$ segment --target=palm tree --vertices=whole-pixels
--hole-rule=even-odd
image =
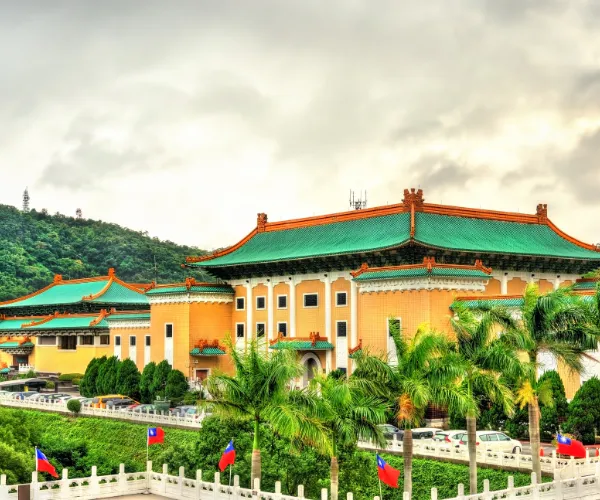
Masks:
[[[265,353],[255,341],[250,342],[245,351],[240,351],[234,347],[230,337],[225,342],[236,370],[233,376],[222,373],[215,373],[207,379],[207,388],[212,398],[208,403],[222,416],[248,419],[253,422],[253,449],[251,465],[251,485],[254,486],[254,480],[261,477],[260,432],[261,424],[268,422],[277,433],[283,436],[308,442],[314,447],[325,452],[329,450],[329,444],[324,428],[318,419],[309,415],[295,402],[297,398],[296,391],[289,389],[294,379],[303,374],[303,368],[298,361],[295,352],[287,350]]]
[[[506,414],[510,415],[513,410],[513,394],[499,374],[513,378],[522,376],[523,368],[516,349],[507,342],[507,337],[498,337],[497,331],[513,327],[514,322],[507,310],[500,308],[494,308],[475,314],[463,307],[457,306],[454,311],[456,315],[450,320],[457,339],[456,350],[461,359],[464,370],[462,377],[462,385],[471,399],[477,394],[485,394],[488,399],[501,406]],[[476,408],[466,413],[470,476],[470,494],[477,494],[476,426],[477,412]]]
[[[425,411],[429,405],[437,405],[447,407],[452,411],[463,413],[474,410],[475,404],[469,397],[462,385],[458,382],[463,372],[462,361],[453,349],[452,343],[442,334],[425,330],[421,327],[411,339],[404,339],[401,335],[398,323],[390,320],[390,333],[396,346],[397,364],[392,367],[380,357],[366,355],[359,351],[355,359],[357,366],[353,375],[360,379],[370,380],[390,395],[395,402],[396,415],[399,425],[404,427],[403,446],[404,468],[404,491],[412,495],[412,470],[413,444],[411,428],[422,420]]]
[[[381,431],[377,426],[385,422],[389,405],[381,398],[374,395],[375,388],[367,381],[358,379],[352,376],[338,378],[318,374],[312,379],[308,391],[303,395],[309,399],[310,404],[316,402],[317,414],[327,431],[327,435],[331,445],[330,479],[331,485],[331,500],[338,500],[339,468],[337,456],[340,447],[355,445],[359,439],[371,441],[384,448],[386,441]]]
[[[593,309],[568,288],[559,289],[540,295],[537,285],[532,283],[526,287],[523,304],[517,314],[518,318],[504,334],[507,342],[526,354],[528,363],[535,368],[530,370],[517,393],[517,402],[523,405],[528,404],[529,422],[529,432],[531,447],[533,471],[541,482],[540,443],[540,433],[539,424],[540,416],[539,401],[547,398],[547,389],[538,384],[538,361],[541,354],[548,354],[573,372],[580,374],[583,368],[582,360],[586,356],[585,351],[597,349],[599,327],[592,313]],[[490,308],[480,308],[473,312],[484,312]]]

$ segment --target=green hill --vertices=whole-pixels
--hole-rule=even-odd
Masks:
[[[52,282],[54,274],[61,274],[65,280],[92,276],[105,275],[110,267],[114,267],[118,276],[123,280],[135,283],[148,283],[156,279],[160,283],[182,281],[187,275],[206,280],[207,277],[180,267],[186,255],[200,255],[206,252],[197,248],[178,245],[172,242],[149,237],[144,233],[127,229],[115,224],[92,220],[71,218],[60,214],[51,215],[33,210],[26,214],[11,206],[0,205],[0,301],[12,299],[34,291]]]

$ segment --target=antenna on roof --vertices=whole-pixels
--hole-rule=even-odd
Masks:
[[[362,197],[362,192],[361,190],[360,197],[356,199],[354,191],[351,190],[350,193],[349,204],[351,209],[358,210],[360,210],[366,207],[367,203],[367,193],[365,189],[364,196],[364,201]]]
[[[27,211],[28,213],[30,209],[29,205],[30,197],[28,191],[28,189],[27,186],[23,194],[23,200],[22,211],[26,213]]]

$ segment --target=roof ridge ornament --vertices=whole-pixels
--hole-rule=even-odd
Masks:
[[[423,264],[426,268],[428,273],[431,273],[433,268],[437,265],[435,259],[435,257],[429,257],[425,256],[423,260]]]
[[[115,270],[116,269],[112,267],[108,269],[108,277],[112,277],[116,276]]]
[[[190,288],[191,290],[191,287],[195,286],[196,284],[195,278],[191,277],[187,277],[185,281],[185,286],[189,292]]]
[[[423,197],[423,189],[418,189],[412,188],[410,189],[404,189],[404,197],[402,202],[407,209],[414,205],[416,209],[422,209],[425,200]]]
[[[543,224],[547,223],[548,219],[548,205],[546,204],[538,204],[536,208],[536,214],[538,218],[538,222],[542,224]]]
[[[265,213],[258,213],[257,216],[257,230],[259,233],[265,231],[268,220],[267,214]]]
[[[63,276],[60,274],[55,274],[54,277],[53,282],[56,283],[61,283],[63,280]]]
[[[362,338],[361,338],[356,346],[348,350],[349,355],[355,354],[357,352],[361,350],[362,350]]]

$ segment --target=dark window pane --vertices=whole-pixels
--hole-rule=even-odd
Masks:
[[[108,335],[101,335],[100,338],[100,345],[110,345],[110,336]]]
[[[278,329],[277,333],[279,334],[280,332],[285,338],[287,335],[287,323],[278,323]]]
[[[145,345],[147,346],[151,346],[151,336],[146,336],[145,339]]]
[[[338,322],[337,325],[337,336],[340,337],[346,337],[347,335],[347,326],[346,322]]]
[[[265,324],[263,323],[257,323],[256,326],[257,338],[262,337],[264,336],[265,332]]]
[[[280,295],[282,296],[278,296],[278,308],[286,308],[287,306],[287,295]]]
[[[165,326],[166,338],[172,338],[173,334],[173,325],[169,324],[168,324]]]
[[[120,346],[121,344],[121,338],[120,336],[116,336],[115,339],[115,344],[116,346]]]
[[[244,297],[240,297],[236,298],[236,309],[239,310],[243,310],[245,307],[245,301]]]
[[[132,336],[130,338],[130,346],[136,346],[136,337]]]
[[[343,306],[347,305],[347,296],[346,292],[340,292],[336,294],[336,305],[339,306]]]
[[[237,324],[236,327],[236,334],[238,338],[243,338],[244,336],[244,324]]]
[[[306,294],[308,295],[304,295],[304,307],[316,307],[318,304],[318,294]]]
[[[265,304],[266,302],[265,297],[257,297],[257,301],[256,308],[259,309],[265,309]]]

